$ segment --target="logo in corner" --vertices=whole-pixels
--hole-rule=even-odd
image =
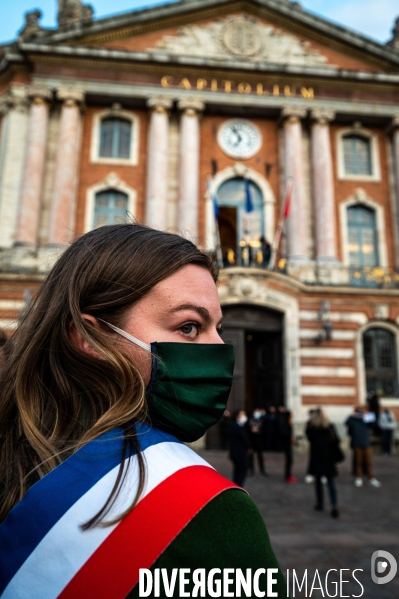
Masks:
[[[374,583],[379,585],[384,584],[391,582],[396,575],[398,567],[397,562],[393,555],[386,551],[382,550],[378,550],[373,553],[371,560],[371,577]],[[387,574],[383,576],[380,575],[387,571]]]

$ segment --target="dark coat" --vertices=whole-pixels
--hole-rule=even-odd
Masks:
[[[310,443],[310,463],[308,473],[314,476],[320,476],[333,477],[337,476],[337,469],[333,460],[333,447],[336,442],[337,434],[333,425],[328,427],[314,426],[309,423],[306,429],[306,434]]]
[[[370,433],[367,424],[363,420],[363,415],[357,416],[351,416],[347,419],[345,423],[348,429],[348,433],[351,438],[351,448],[355,448],[357,447],[364,448],[370,446]]]
[[[230,446],[230,452],[229,456],[231,460],[236,461],[242,461],[247,459],[248,450],[250,447],[250,443],[249,436],[247,430],[245,426],[240,426],[237,422],[233,421],[231,424],[229,432]]]

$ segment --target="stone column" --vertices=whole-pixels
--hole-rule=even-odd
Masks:
[[[14,242],[18,215],[18,205],[22,180],[28,117],[28,109],[27,86],[14,84],[2,98],[2,110],[3,114],[1,130],[0,161],[0,246],[6,248],[12,247]]]
[[[316,109],[310,114],[313,121],[311,136],[311,154],[312,160],[316,241],[316,259],[320,262],[330,262],[334,263],[338,262],[337,251],[336,218],[335,211],[334,184],[329,122],[335,118],[334,112],[322,109]]]
[[[36,247],[39,222],[46,154],[46,148],[49,114],[49,101],[52,97],[52,92],[47,88],[33,87],[28,91],[31,102],[29,116],[23,180],[19,204],[19,212],[15,240],[15,245]]]
[[[396,240],[396,267],[399,268],[399,220],[398,222],[399,214],[399,113],[392,121],[392,134],[393,156],[393,164],[394,186],[394,217]]]
[[[283,116],[285,156],[286,168],[285,172],[287,182],[290,177],[293,179],[293,187],[289,214],[286,225],[287,241],[287,249],[288,259],[292,262],[306,262],[309,260],[308,249],[308,214],[305,181],[304,173],[302,131],[301,119],[306,116],[306,109],[290,107],[283,108]]]
[[[178,107],[182,112],[180,127],[180,149],[179,182],[178,221],[178,227],[180,232],[196,241],[198,236],[198,210],[200,143],[199,115],[204,109],[204,105],[202,101],[191,99],[183,99],[178,102]]]
[[[78,162],[80,151],[81,115],[81,108],[84,97],[83,93],[77,89],[61,88],[57,92],[57,98],[62,101],[55,167],[53,188],[50,212],[49,236],[48,241],[49,245],[67,244],[72,236],[73,218],[75,206],[76,196]]]
[[[146,224],[162,230],[166,229],[168,188],[168,154],[169,110],[173,104],[172,100],[164,97],[153,97],[148,99],[147,104],[151,110],[148,139],[148,161],[145,218]]]

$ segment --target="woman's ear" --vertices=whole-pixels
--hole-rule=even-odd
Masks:
[[[83,337],[76,327],[75,323],[72,320],[69,325],[69,334],[71,341],[76,348],[82,352],[96,357],[101,359],[101,356],[96,349],[91,346]],[[99,328],[98,322],[93,316],[86,314],[82,314],[83,319],[87,322],[92,324],[94,327]]]

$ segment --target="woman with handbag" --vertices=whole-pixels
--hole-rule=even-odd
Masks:
[[[334,479],[337,475],[336,463],[343,460],[344,456],[339,446],[339,438],[334,426],[330,423],[324,412],[319,407],[313,412],[311,420],[307,423],[306,434],[310,444],[310,457],[309,474],[315,477],[315,484],[316,500],[315,511],[322,511],[324,508],[324,502],[322,481],[322,477],[326,477],[330,497],[331,509],[331,517],[338,518],[339,514],[337,506],[337,493]]]

